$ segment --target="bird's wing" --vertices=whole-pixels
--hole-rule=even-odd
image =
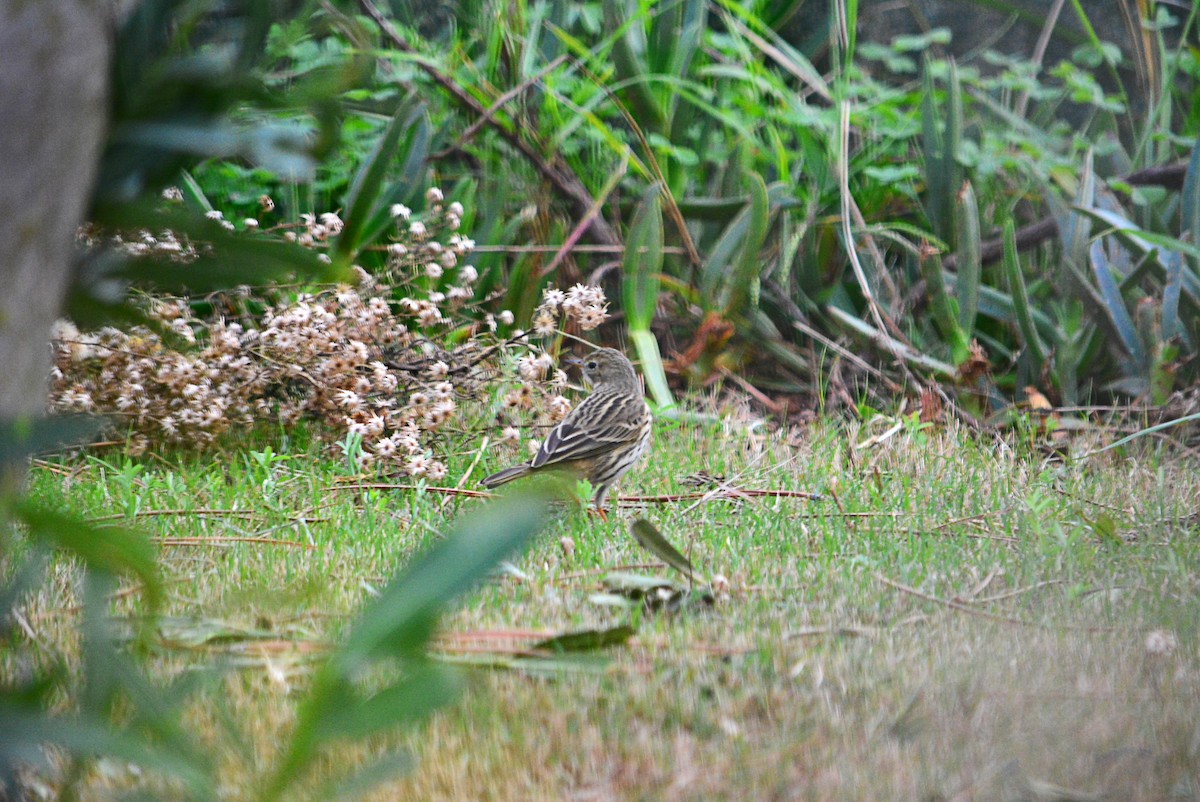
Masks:
[[[639,397],[601,393],[592,393],[558,425],[549,434],[530,464],[533,468],[564,462],[590,458],[605,453],[622,444],[636,440],[640,435],[646,410],[644,400]]]

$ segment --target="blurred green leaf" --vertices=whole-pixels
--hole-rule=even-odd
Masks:
[[[610,628],[574,631],[541,640],[532,645],[531,649],[562,653],[572,653],[592,651],[626,643],[637,631],[634,627],[627,625],[620,625]]]
[[[690,561],[672,545],[652,523],[643,518],[638,518],[630,528],[635,541],[678,571],[690,580],[697,580],[698,578]]]
[[[318,671],[308,697],[302,703],[291,739],[259,798],[263,800],[283,799],[319,750],[331,739],[370,734],[423,716],[452,698],[457,682],[445,667],[430,664],[423,653],[438,616],[454,597],[469,589],[504,558],[528,541],[541,527],[547,510],[545,497],[521,495],[489,503],[460,520],[452,534],[421,555],[372,602],[355,623],[346,642],[333,653]],[[398,660],[402,679],[377,691],[361,693],[356,685],[366,670],[388,664],[383,659]]]

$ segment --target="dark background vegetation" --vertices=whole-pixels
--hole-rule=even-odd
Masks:
[[[83,326],[127,315],[123,292],[133,286],[199,291],[286,276],[308,281],[347,277],[351,265],[383,266],[387,210],[395,202],[421,209],[430,184],[465,206],[464,228],[476,241],[482,313],[510,309],[520,327],[550,284],[601,283],[616,302],[606,340],[626,343],[639,358],[656,402],[735,375],[778,411],[817,410],[936,388],[966,420],[984,419],[1034,390],[1055,404],[1162,404],[1193,391],[1200,368],[1200,197],[1197,12],[1194,4],[1140,1],[854,3],[606,0],[602,2],[180,2],[149,0],[113,11],[114,40],[91,74],[108,76],[106,144],[62,190],[89,201],[57,219],[129,230],[171,228],[213,243],[206,259],[188,270],[93,251],[69,266],[68,312]],[[16,774],[48,742],[82,758],[110,752],[172,774],[196,798],[213,794],[213,781],[170,702],[178,690],[152,686],[102,614],[115,574],[141,579],[152,610],[158,586],[152,550],[133,533],[95,529],[25,502],[6,478],[3,608],[41,580],[52,546],[76,553],[86,566],[83,665],[28,672],[4,686],[0,707],[0,787],[16,787]],[[278,797],[325,740],[365,734],[423,714],[450,693],[420,654],[435,610],[503,551],[498,545],[471,561],[455,558],[455,541],[396,587],[315,680],[301,723],[262,796]],[[217,208],[231,221],[260,216],[263,193],[275,199],[272,222],[337,210],[347,223],[326,264],[283,241],[248,241],[206,225],[203,213]],[[3,461],[14,475],[27,455],[85,432],[17,419],[31,407],[0,408],[5,420]],[[415,708],[388,708],[359,697],[351,678],[374,660],[407,666],[386,699],[413,698],[408,682],[431,690]],[[0,355],[45,348],[45,329],[5,333]],[[534,529],[529,516],[509,510],[502,545],[514,545]],[[186,211],[164,211],[158,196],[165,186],[183,186]],[[77,711],[51,714],[62,688],[82,688]],[[62,226],[37,229],[64,252]],[[18,521],[32,542],[15,551]],[[42,268],[62,276],[64,269],[52,254]],[[68,90],[41,83],[48,100]],[[64,282],[47,282],[52,302]]]

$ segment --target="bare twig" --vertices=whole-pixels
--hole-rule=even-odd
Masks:
[[[873,577],[881,583],[907,594],[974,616],[1009,625],[1030,627],[1050,631],[1062,630],[1092,632],[1115,632],[1128,631],[1122,628],[1110,627],[1058,625],[1050,625],[1014,617],[1000,615],[977,609],[961,602],[945,599],[925,593],[909,586],[896,582],[878,573],[872,573]]]
[[[537,83],[547,74],[566,62],[567,56],[560,55],[549,63],[534,75],[501,95],[487,108],[483,115],[468,126],[459,136],[454,144],[435,156],[435,158],[447,156],[449,151],[458,150],[465,146],[485,125],[490,124],[495,115],[500,109],[522,93],[531,86]]]
[[[723,499],[744,497],[749,498],[762,497],[799,498],[809,500],[820,500],[824,498],[819,494],[800,491],[778,490],[751,490],[723,487],[711,491],[649,496],[620,496],[617,501],[631,504],[670,503],[700,499]]]
[[[261,511],[226,509],[158,509],[154,510],[140,510],[133,514],[133,518],[165,516],[187,516],[185,515],[240,517],[246,518],[261,515]],[[124,512],[85,519],[90,523],[96,523],[122,519],[129,517]]]
[[[151,540],[158,544],[166,546],[188,546],[225,545],[237,543],[246,543],[266,545],[275,545],[301,548],[312,551],[316,549],[316,545],[300,542],[277,539],[261,538],[250,536],[211,536],[209,537],[155,537]]]
[[[333,489],[344,490],[420,490],[430,493],[448,495],[458,495],[475,498],[492,498],[495,494],[489,492],[470,490],[458,487],[422,486],[415,484],[389,483],[356,483],[354,484],[335,485]]]
[[[1066,584],[1066,580],[1046,580],[1024,588],[1020,588],[993,596],[975,600],[975,604],[988,604],[1011,598],[1038,590],[1047,587]]]

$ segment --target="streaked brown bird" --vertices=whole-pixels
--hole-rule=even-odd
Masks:
[[[637,461],[647,450],[650,442],[652,419],[637,376],[630,361],[620,351],[604,348],[580,360],[566,360],[581,366],[584,376],[593,385],[593,391],[550,432],[531,462],[504,469],[483,479],[481,484],[489,488],[496,487],[523,476],[545,470],[565,470],[587,479],[595,489],[593,501],[601,518],[608,520],[604,505],[607,492]]]

